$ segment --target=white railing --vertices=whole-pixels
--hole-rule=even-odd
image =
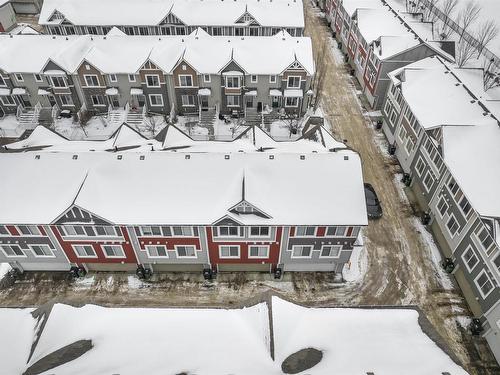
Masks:
[[[80,109],[77,113],[78,118],[80,121],[82,116],[86,111],[86,105],[84,102]]]
[[[32,116],[32,121],[30,121],[34,124],[37,124],[39,119],[40,111],[42,108],[42,106],[39,101],[35,106],[34,109],[33,118]]]
[[[54,126],[55,125],[59,110],[59,106],[58,108],[57,104],[54,104],[51,109],[51,117],[53,121]]]
[[[19,106],[18,104],[16,114],[16,118],[18,121],[23,112],[23,110],[20,104]]]

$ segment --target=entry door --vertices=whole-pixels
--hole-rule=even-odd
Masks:
[[[115,108],[119,107],[119,103],[118,99],[116,95],[112,95],[114,96],[108,96],[108,100],[110,105],[114,108]]]
[[[137,100],[138,98],[138,103],[139,107],[143,107],[145,104],[145,99],[144,95],[138,95]]]
[[[246,98],[246,107],[249,108],[253,108],[253,97],[250,96]]]
[[[206,96],[202,96],[200,97],[201,105],[202,110],[204,110],[208,109],[208,97]]]
[[[51,93],[49,96],[48,94],[48,99],[51,106],[52,107],[56,104],[56,100],[54,96]]]
[[[16,102],[22,106],[23,108],[30,107],[31,107],[31,104],[27,98],[27,96],[23,95],[14,95]]]

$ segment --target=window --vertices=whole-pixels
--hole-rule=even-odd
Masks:
[[[456,195],[455,194],[458,190],[459,189],[458,185],[452,177],[448,183],[448,187],[452,195]]]
[[[124,258],[125,256],[123,248],[121,245],[103,245],[102,248],[106,257],[109,258]]]
[[[389,116],[391,112],[392,107],[391,102],[388,98],[384,106],[384,115],[385,113],[386,117],[390,117]]]
[[[139,30],[139,34],[144,36],[145,35],[149,35],[148,28],[143,26],[138,28]]]
[[[134,74],[129,74],[128,76],[129,82],[136,82],[136,78]]]
[[[250,230],[250,236],[253,237],[265,237],[269,236],[269,227],[263,226],[259,226],[257,227],[251,227]]]
[[[61,102],[62,106],[73,106],[73,100],[71,96],[72,95],[63,94],[58,96]]]
[[[160,94],[150,94],[149,97],[151,106],[155,106],[159,107],[163,106],[163,96]]]
[[[300,88],[300,84],[301,78],[300,76],[289,76],[288,79],[288,83],[287,87],[290,88]]]
[[[194,106],[195,104],[195,100],[193,95],[182,95],[181,98],[183,107],[184,106]]]
[[[478,258],[474,252],[474,251],[470,245],[462,255],[462,258],[469,272],[471,272],[478,263],[479,262]]]
[[[27,225],[29,226],[18,226],[18,229],[21,234],[31,236],[41,235],[40,231],[37,226],[31,225]]]
[[[160,80],[158,75],[145,75],[147,88],[148,87],[160,87]]]
[[[66,225],[60,227],[63,236],[86,236],[86,232],[83,226],[76,226]]]
[[[43,82],[43,77],[39,74],[34,74],[35,81],[38,82]]]
[[[342,246],[338,245],[323,245],[321,249],[320,257],[338,257],[340,253]]]
[[[500,273],[500,253],[493,259],[493,263],[497,271]]]
[[[6,86],[6,84],[5,80],[1,75],[0,73],[0,87],[2,86]]]
[[[110,82],[117,82],[117,76],[114,74],[110,74],[109,77]]]
[[[234,35],[237,36],[244,36],[244,29],[240,27],[236,27],[234,30]]]
[[[275,75],[270,75],[269,78],[269,83],[276,83],[277,81],[277,76]]]
[[[295,235],[296,237],[315,236],[316,234],[316,227],[312,226],[300,226],[296,227]]]
[[[248,257],[251,258],[268,258],[269,256],[269,246],[267,245],[250,245],[248,249]]]
[[[227,77],[226,78],[226,88],[239,88],[240,86],[240,78],[236,76],[229,76]]]
[[[311,257],[312,251],[312,246],[293,246],[292,249],[292,258],[307,258]]]
[[[184,87],[192,87],[193,85],[193,80],[191,75],[179,75],[179,86]]]
[[[428,171],[423,181],[423,184],[427,192],[429,192],[430,189],[434,183],[434,179],[430,171]]]
[[[99,81],[97,75],[84,75],[84,79],[87,87],[99,87]]]
[[[228,95],[227,98],[227,106],[232,107],[236,107],[240,105],[240,97],[238,96],[232,95]]]
[[[258,76],[256,75],[251,75],[251,83],[257,83],[258,81]]]
[[[92,95],[90,96],[93,106],[105,106],[105,104],[104,97],[101,95]]]
[[[54,257],[54,255],[52,251],[48,245],[30,245],[30,247],[36,257]]]
[[[459,224],[458,223],[453,215],[451,215],[446,225],[451,236],[452,237],[454,237],[459,228]]]
[[[441,197],[438,203],[437,207],[439,212],[442,218],[444,215],[448,209],[449,208],[444,197]]]
[[[94,246],[88,245],[72,245],[73,249],[78,257],[87,258],[96,258],[97,256],[93,247]]]
[[[393,110],[389,119],[389,121],[393,127],[396,123],[397,119],[397,112],[394,110]]]
[[[298,105],[298,97],[286,97],[285,104],[286,107],[297,107]]]
[[[116,229],[112,226],[98,226],[95,228],[98,236],[118,236]]]
[[[146,249],[149,257],[168,257],[166,246],[160,245],[155,246],[153,245],[149,245],[145,246]]]
[[[236,245],[232,245],[228,246],[226,245],[222,245],[220,246],[219,247],[219,257],[222,258],[239,258],[240,256],[240,247]]]
[[[177,253],[177,257],[188,257],[192,258],[196,257],[196,250],[194,246],[175,246],[175,248]]]
[[[219,36],[223,35],[222,32],[222,27],[212,27],[212,35],[215,36]]]
[[[460,200],[459,205],[463,212],[466,217],[468,214],[471,210],[471,206],[465,196]]]
[[[23,82],[24,80],[22,74],[20,74],[16,73],[15,76],[16,80],[19,82]]]
[[[485,270],[483,270],[476,278],[474,281],[480,292],[483,298],[486,298],[493,289],[493,285],[490,279]]]
[[[139,228],[142,235],[143,236],[162,236],[162,234],[161,227],[157,226],[143,226]]]
[[[22,250],[18,245],[0,245],[0,247],[4,253],[6,257],[26,257],[26,256]]]
[[[2,103],[3,104],[7,106],[12,106],[16,105],[14,99],[10,96],[0,96],[0,100]]]
[[[332,227],[327,227],[326,234],[328,236],[345,236],[347,227],[342,226],[336,227],[334,226],[330,226]]]
[[[52,86],[58,88],[63,88],[67,87],[66,84],[66,79],[65,81],[64,77],[58,76],[54,76],[52,77],[51,78]]]
[[[478,236],[478,240],[479,239],[484,249],[487,251],[493,243],[493,240],[488,231],[486,228],[484,228],[479,232]]]
[[[416,165],[416,171],[418,176],[421,176],[425,168],[425,164],[421,157],[419,157],[419,158]]]
[[[218,227],[214,227],[214,236],[223,237],[236,237],[243,236],[241,232],[240,227],[234,226],[220,226]]]
[[[0,235],[6,236],[10,235],[10,234],[6,227],[2,225],[0,225]]]
[[[98,33],[97,28],[93,26],[89,26],[88,28],[87,26],[87,33],[93,35],[97,35]]]
[[[174,236],[178,236],[191,237],[193,236],[193,228],[188,226],[173,226],[172,228],[172,232]]]
[[[206,83],[210,83],[211,81],[211,76],[208,74],[204,74],[203,77],[204,82]]]

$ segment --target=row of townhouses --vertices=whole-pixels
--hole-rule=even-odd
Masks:
[[[271,37],[214,37],[198,29],[188,36],[149,37],[125,36],[94,36],[0,35],[0,118],[8,113],[33,114],[35,109],[50,116],[53,108],[75,112],[83,108],[94,113],[103,113],[125,108],[132,112],[142,114],[149,112],[169,115],[173,111],[180,114],[191,114],[209,111],[230,114],[246,115],[248,111],[277,110],[302,115],[312,98],[311,81],[315,70],[311,40],[305,37],[291,37],[286,31]]]
[[[0,33],[4,32],[9,31],[16,26],[16,18],[14,10],[10,2],[2,0],[0,3]]]
[[[498,105],[500,98],[500,86],[484,91],[482,69],[458,69],[439,57],[430,57],[390,73],[391,83],[382,109],[384,120],[382,128],[406,175],[406,182],[412,187],[421,207],[429,216],[431,229],[445,257],[449,259],[447,267],[451,270],[463,293],[474,316],[480,319],[484,329],[483,333],[498,360],[500,360],[500,203],[498,196],[500,185],[500,172],[498,168],[500,161],[500,113]]]
[[[310,271],[340,272],[350,258],[361,228],[367,225],[367,220],[360,155],[335,140],[322,126],[311,126],[298,141],[276,142],[258,127],[249,126],[233,142],[195,141],[171,124],[167,127],[163,141],[146,139],[124,124],[107,141],[70,141],[42,126],[37,127],[29,138],[5,146],[0,156],[0,169],[12,177],[0,183],[0,260],[20,270],[69,270],[72,265],[91,271],[131,271],[140,266],[154,271],[259,271],[263,272]]]
[[[48,34],[65,35],[84,34],[105,35],[114,27],[128,35],[186,35],[199,28],[214,36],[272,36],[285,29],[291,36],[303,36],[304,17],[302,0],[146,0],[141,1],[127,0],[87,0],[83,2],[75,0],[45,0],[40,13],[39,22]]]
[[[352,68],[353,73],[362,87],[363,91],[371,106],[376,110],[380,110],[390,81],[387,73],[396,69],[429,56],[438,55],[450,61],[454,60],[454,42],[434,41],[431,24],[420,22],[418,18],[399,9],[393,8],[388,2],[381,0],[327,0],[324,6],[327,19],[331,26],[342,50],[346,55],[346,60]]]

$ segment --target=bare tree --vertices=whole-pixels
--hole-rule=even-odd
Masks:
[[[485,62],[483,69],[483,80],[484,90],[486,91],[495,87],[500,87],[500,72],[498,66],[497,67],[498,62],[493,58]]]
[[[483,51],[492,40],[495,39],[499,31],[495,21],[489,19],[480,25],[476,35],[476,39],[478,43],[477,50],[478,54],[477,56],[478,60]]]
[[[438,17],[438,13],[434,10],[437,8],[437,4],[439,0],[428,0],[428,4],[423,12],[423,17],[424,21],[433,23],[437,21]]]
[[[457,65],[461,68],[465,66],[469,60],[473,57],[476,51],[476,49],[474,45],[470,43],[469,44],[466,40],[462,40],[462,41],[458,43],[458,46],[455,57]]]
[[[459,43],[461,41],[465,33],[469,28],[476,20],[481,10],[481,8],[477,2],[469,0],[466,5],[460,12],[457,19],[458,23],[461,28]]]
[[[313,87],[315,91],[314,110],[316,110],[319,105],[321,98],[323,94],[323,90],[325,81],[325,76],[328,68],[327,59],[328,41],[325,39],[323,39],[321,45],[318,50],[316,56],[316,73],[313,82]]]
[[[449,22],[451,21],[451,15],[457,6],[458,4],[458,0],[444,0],[442,7],[442,11],[446,16],[446,17],[443,21],[442,27],[441,28],[440,35],[442,39],[448,39],[452,32],[452,30],[449,26]]]
[[[144,121],[143,126],[144,130],[150,133],[151,137],[155,137],[157,133],[160,129],[160,125],[164,123],[163,119],[162,121],[158,116],[152,116],[150,117],[146,117]]]

